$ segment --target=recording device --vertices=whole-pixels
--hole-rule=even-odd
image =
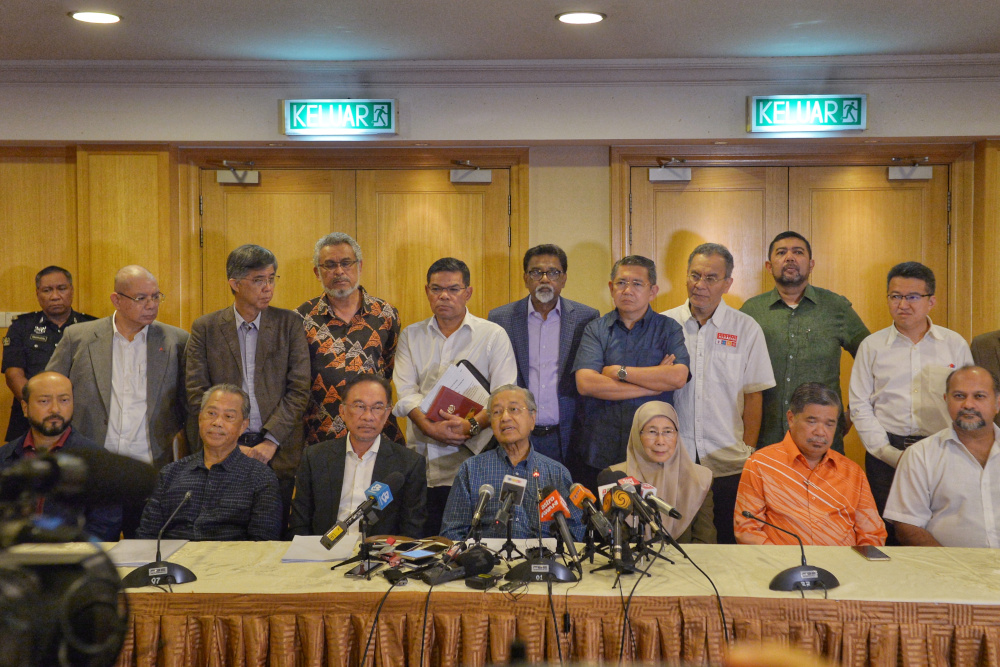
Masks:
[[[487,502],[493,497],[495,490],[492,485],[485,483],[479,487],[479,497],[471,522],[470,527],[472,531],[476,530],[479,526],[482,520],[483,515]]]
[[[521,504],[524,496],[527,483],[527,480],[513,475],[504,475],[500,494],[501,506],[494,518],[494,523],[498,525],[503,525],[507,524],[510,518],[510,513],[512,508]]]
[[[642,483],[640,489],[640,493],[645,502],[651,505],[661,512],[666,514],[675,519],[681,519],[682,515],[678,510],[668,503],[660,498],[656,495],[657,489],[649,483]]]
[[[592,493],[582,485],[575,482],[570,488],[570,500],[577,507],[585,512],[589,523],[598,539],[604,542],[610,542],[612,535],[612,527],[595,503],[596,499]]]
[[[831,589],[839,586],[839,582],[833,574],[826,570],[818,567],[808,566],[802,541],[798,535],[756,516],[748,511],[743,511],[742,516],[755,520],[794,537],[799,543],[801,554],[801,566],[789,568],[777,574],[768,585],[771,590],[790,591],[819,588]]]
[[[192,491],[187,491],[180,503],[161,528],[157,538],[155,560],[149,564],[138,567],[122,579],[122,588],[136,588],[152,585],[175,584],[187,583],[198,579],[191,570],[178,564],[162,561],[161,556],[161,540],[166,529],[177,515],[180,510],[192,496]]]
[[[404,480],[402,473],[395,471],[389,474],[386,483],[374,482],[365,492],[366,499],[343,521],[339,521],[321,537],[320,543],[327,549],[332,549],[354,523],[365,517],[368,523],[375,523],[378,519],[378,515],[374,513],[374,509],[382,510],[393,501],[393,491],[397,492]]]
[[[872,561],[886,561],[891,560],[889,556],[874,546],[868,545],[852,545],[852,550],[867,560]]]

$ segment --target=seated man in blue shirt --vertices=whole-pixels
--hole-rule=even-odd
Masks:
[[[491,484],[496,492],[486,504],[482,524],[482,537],[506,538],[506,526],[494,524],[494,518],[501,505],[500,499],[504,476],[513,475],[527,480],[522,503],[512,509],[513,522],[512,537],[518,539],[537,538],[539,534],[539,496],[542,489],[551,485],[567,500],[572,479],[565,466],[535,451],[530,442],[531,433],[535,425],[536,403],[531,391],[513,384],[498,387],[491,396],[487,409],[494,435],[501,446],[465,460],[458,471],[448,498],[442,523],[442,535],[453,540],[464,540],[468,535],[480,487],[484,484]],[[572,516],[566,521],[576,541],[582,540],[584,529],[581,520],[581,511],[566,501]],[[546,538],[550,534],[546,525],[542,531]]]
[[[203,396],[199,416],[199,433],[204,446],[203,450],[164,467],[160,472],[156,490],[144,509],[137,537],[141,539],[155,538],[173,512],[180,506],[189,491],[191,495],[164,533],[164,538],[211,541],[276,540],[280,537],[282,513],[277,476],[267,465],[244,454],[238,446],[238,439],[248,426],[250,410],[249,396],[239,387],[228,383],[212,386]]]

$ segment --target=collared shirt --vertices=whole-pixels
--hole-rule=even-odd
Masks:
[[[455,540],[465,539],[468,535],[474,510],[478,500],[480,486],[488,483],[494,487],[495,493],[485,506],[481,537],[506,538],[506,526],[493,524],[493,519],[501,505],[501,491],[505,474],[528,480],[521,504],[513,508],[511,537],[517,539],[537,538],[539,534],[539,492],[547,486],[555,487],[567,503],[571,516],[566,520],[576,542],[582,540],[584,531],[581,511],[568,501],[571,478],[565,466],[537,452],[531,447],[528,456],[516,465],[512,465],[509,456],[501,446],[466,460],[461,466],[448,498],[442,522],[442,536]],[[543,537],[550,537],[549,526],[541,526]],[[534,478],[535,470],[540,474]]]
[[[371,447],[360,458],[352,448],[350,433],[346,440],[345,463],[337,519],[342,522],[366,499],[365,492],[371,485],[374,465],[378,453],[382,435],[377,436]],[[355,522],[348,529],[347,534],[358,534],[360,530],[359,522]]]
[[[527,329],[528,333],[528,376],[526,380],[529,389],[535,397],[537,405],[536,424],[543,426],[559,425],[558,382],[558,368],[561,318],[561,297],[558,297],[555,305],[545,318],[535,310],[532,300],[528,299]]]
[[[500,386],[516,383],[517,373],[515,357],[507,334],[499,325],[473,315],[467,311],[464,320],[457,330],[447,337],[441,331],[434,317],[409,326],[402,331],[397,352],[394,382],[397,390],[397,402],[392,412],[397,416],[404,417],[412,410],[419,407],[426,394],[450,366],[464,359],[472,363],[489,382],[491,391]],[[423,433],[409,419],[407,429],[407,445],[427,458],[427,478],[429,487],[450,486],[463,461],[484,448],[492,436],[492,430],[488,427],[459,447],[444,445]]]
[[[946,377],[951,371],[973,362],[969,345],[959,334],[931,323],[928,331],[916,345],[892,325],[867,337],[859,349],[852,372],[849,388],[852,419],[867,452],[895,468],[903,452],[889,445],[888,433],[904,436],[933,434],[948,427],[951,422],[944,399]]]
[[[263,424],[255,393],[256,350],[262,313],[259,311],[254,321],[246,321],[234,306],[235,319],[241,355],[242,377],[242,389],[248,394],[250,401],[250,411],[248,431],[252,433],[260,433]]]
[[[678,413],[680,434],[691,458],[712,470],[716,477],[739,473],[756,443],[745,444],[743,418],[744,394],[758,392],[775,386],[765,340],[759,325],[750,317],[721,302],[709,320],[702,327],[690,311],[690,301],[663,313],[681,324],[690,358],[691,381],[674,393],[674,405]]]
[[[994,442],[984,467],[962,444],[953,428],[947,428],[909,447],[901,458],[886,505],[884,515],[887,520],[903,522],[925,529],[943,546],[1000,548],[1000,427],[994,426]]]
[[[368,294],[360,285],[358,290],[362,297],[360,306],[350,322],[345,322],[336,316],[324,295],[303,303],[296,311],[301,315],[310,351],[312,382],[310,400],[304,416],[306,445],[323,441],[347,436],[347,430],[339,413],[341,399],[340,392],[349,380],[361,373],[373,373],[392,379],[395,353],[401,324],[396,309],[383,300]],[[405,444],[403,435],[394,416],[390,416],[381,432],[396,443]]]
[[[156,490],[144,509],[137,539],[154,539],[189,490],[193,494],[164,533],[164,539],[177,539],[218,541],[276,540],[280,537],[282,518],[278,482],[274,472],[264,464],[243,454],[238,446],[223,460],[207,468],[204,463],[204,450],[163,467],[159,474]]]
[[[61,327],[52,322],[42,311],[23,314],[13,319],[3,340],[3,357],[0,372],[5,372],[9,368],[22,368],[27,380],[44,370],[67,326],[80,322],[94,321],[95,317],[71,310],[69,317]]]
[[[120,333],[115,324],[116,312],[112,317],[113,338],[112,345],[112,389],[105,446],[109,451],[150,463],[152,459],[147,426],[147,341],[148,325],[143,327],[130,342]]]
[[[794,309],[782,300],[776,288],[747,300],[740,309],[761,326],[767,345],[776,386],[763,392],[763,412],[761,429],[757,444],[759,448],[780,441],[788,429],[786,415],[792,394],[797,387],[806,382],[820,382],[841,396],[840,375],[842,349],[855,356],[862,341],[869,335],[869,331],[846,298],[826,289],[807,285],[801,300]],[[842,449],[842,436],[839,430],[835,435],[834,448]]]
[[[651,367],[659,365],[668,354],[675,355],[675,364],[689,366],[689,358],[680,324],[675,321],[648,308],[645,314],[629,330],[621,320],[616,309],[589,323],[584,331],[574,364],[573,373],[587,368],[600,373],[605,366]],[[603,468],[625,460],[627,442],[635,411],[645,402],[657,400],[673,404],[673,392],[668,391],[654,396],[622,400],[606,400],[588,396],[582,397],[583,426],[580,433],[579,446],[587,464],[596,468]]]
[[[38,453],[34,443],[33,433],[30,429],[26,434],[22,445],[24,458],[36,458]],[[67,427],[61,435],[44,453],[50,453],[58,451],[63,447],[70,435],[71,431],[71,427]]]
[[[736,541],[742,544],[797,544],[796,538],[741,515],[746,511],[798,535],[804,544],[828,546],[884,545],[887,533],[883,522],[879,515],[864,471],[856,463],[831,449],[812,470],[788,433],[782,442],[758,450],[746,462],[739,485],[734,514]]]

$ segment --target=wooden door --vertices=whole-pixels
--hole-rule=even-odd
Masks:
[[[706,242],[722,243],[735,256],[734,284],[724,300],[737,309],[748,298],[760,292],[763,285],[763,261],[770,238],[787,225],[787,168],[693,167],[691,182],[649,183],[647,167],[636,167],[631,170],[632,207],[631,222],[631,254],[645,255],[656,261],[660,291],[652,306],[658,313],[681,304],[687,299],[686,278],[687,257],[695,247]]]
[[[447,170],[374,170],[357,172],[357,190],[358,240],[365,252],[365,287],[397,307],[404,327],[431,315],[424,291],[427,269],[437,259],[450,256],[463,260],[470,268],[473,294],[467,308],[474,314],[484,318],[490,309],[510,301],[509,192],[509,170],[494,168],[492,184],[452,184]]]

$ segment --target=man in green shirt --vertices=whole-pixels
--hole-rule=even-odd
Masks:
[[[779,233],[770,244],[765,266],[774,278],[776,288],[747,300],[740,310],[755,319],[763,330],[777,386],[763,392],[763,416],[757,446],[761,447],[780,442],[787,431],[786,415],[792,394],[799,385],[808,382],[820,382],[840,395],[840,362],[842,349],[855,356],[861,343],[870,333],[847,299],[831,291],[809,285],[808,279],[814,264],[810,244],[803,236],[793,231]],[[850,428],[848,412],[844,409],[832,448],[843,454],[843,436]]]

